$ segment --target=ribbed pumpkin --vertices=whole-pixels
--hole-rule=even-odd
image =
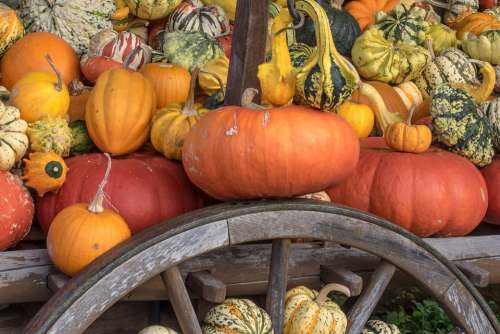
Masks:
[[[465,157],[478,166],[482,167],[490,164],[494,155],[491,127],[488,121],[478,114],[477,105],[471,96],[462,90],[451,87],[447,85],[441,85],[436,89],[432,99],[431,114],[433,118],[432,124],[435,135],[438,141],[446,146],[452,151]]]
[[[140,18],[148,20],[154,20],[161,19],[166,17],[180,4],[182,0],[125,0],[132,14]]]
[[[108,181],[104,189],[106,196],[104,200],[104,207],[115,210],[124,218],[133,233],[137,232],[183,213],[200,208],[203,203],[199,193],[188,180],[182,166],[166,159],[160,155],[136,153],[125,157],[113,158],[112,167]],[[63,209],[76,203],[89,203],[93,198],[107,166],[107,158],[102,154],[86,154],[66,159],[68,171],[65,183],[57,193],[48,193],[42,198],[37,198],[37,218],[43,230],[47,232],[54,217]]]
[[[486,182],[488,189],[488,196],[489,200],[488,209],[485,221],[489,223],[500,225],[500,156],[497,156],[490,165],[485,168],[481,170],[483,176]]]
[[[319,293],[306,287],[302,286],[297,287],[287,292],[285,300],[285,314],[283,334],[301,334],[305,333],[316,334],[326,333],[333,334],[345,334],[347,326],[347,317],[338,305],[328,298],[328,293],[335,291],[341,292],[349,297],[350,293],[349,289],[344,286],[333,283],[325,286]]]
[[[472,33],[466,33],[462,41],[462,49],[472,58],[488,62],[494,65],[500,65],[500,29],[495,30],[489,30],[482,32],[477,36]]]
[[[234,333],[243,334],[272,334],[274,333],[269,315],[262,309],[250,300],[246,299],[232,299],[226,299],[223,303],[212,308],[207,314],[204,319],[202,329],[203,334],[230,334]]]
[[[46,58],[47,53],[51,56],[55,64],[61,73],[63,80],[66,85],[72,81],[79,78],[79,61],[76,54],[69,44],[57,36],[49,33],[41,32],[29,34],[17,41],[7,52],[3,57],[1,61],[2,85],[9,89],[13,87],[15,83],[28,73],[36,71],[46,71],[51,72],[52,70]]]
[[[116,155],[120,155],[130,153],[136,150],[145,143],[149,135],[150,125],[153,114],[156,109],[156,99],[153,85],[142,74],[123,68],[119,68],[105,72],[100,76],[91,92],[86,105],[85,119],[90,136],[92,140],[100,150]]]
[[[7,171],[11,169],[17,161],[21,160],[28,148],[29,142],[26,133],[28,125],[26,121],[20,119],[20,113],[18,109],[11,106],[7,106],[0,102],[0,171]]]
[[[400,122],[392,124],[386,128],[384,135],[385,143],[391,148],[397,151],[413,153],[421,153],[426,151],[430,147],[432,140],[432,134],[430,129],[425,125],[412,125],[411,121],[413,114],[413,108],[406,122]]]
[[[183,150],[183,165],[191,181],[213,197],[224,200],[250,198],[275,197],[290,197],[319,191],[344,179],[356,165],[359,147],[359,141],[355,132],[341,117],[333,113],[322,113],[303,106],[291,106],[268,109],[252,109],[249,96],[244,96],[244,107],[230,106],[205,114],[185,139]],[[315,173],[304,173],[303,171],[313,169]],[[307,156],[296,152],[310,152]],[[234,159],[244,155],[246,159]],[[221,180],[220,175],[226,175]]]
[[[60,188],[65,181],[67,173],[67,167],[63,159],[58,155],[52,152],[44,153],[37,152],[35,153],[30,153],[29,159],[24,159],[25,165],[24,173],[22,178],[27,186],[36,190],[38,196],[43,197],[48,192],[54,191]]]
[[[500,21],[495,16],[485,13],[472,13],[462,18],[450,25],[451,28],[457,31],[457,38],[460,39],[464,38],[465,34],[468,32],[475,33],[473,34],[478,35],[483,31],[495,29],[500,29]]]
[[[329,22],[330,27],[334,40],[335,46],[339,53],[345,56],[349,56],[355,40],[362,33],[358,23],[349,12],[342,10],[342,4],[343,0],[337,0],[330,4],[330,2],[325,0],[319,0],[318,2],[326,12]],[[312,47],[316,46],[316,40],[314,24],[312,20],[306,16],[303,26],[296,30],[295,33],[296,41],[300,43],[304,43]]]
[[[103,207],[104,195],[104,189],[112,167],[111,159],[108,154],[109,161],[107,168],[97,189],[93,200],[89,203],[80,203],[69,206],[62,210],[54,219],[51,224],[47,237],[47,250],[50,258],[57,268],[67,275],[72,276],[76,275],[85,267],[98,257],[120,243],[130,238],[131,233],[124,219],[114,211]]]
[[[16,176],[8,172],[0,171],[0,212],[2,213],[0,216],[0,252],[8,248],[13,246],[23,239],[28,233],[30,229],[35,211],[32,198],[28,190],[23,185],[22,181]]]
[[[48,54],[47,59],[54,73],[44,72],[31,72],[22,77],[14,86],[10,98],[10,103],[20,110],[21,114],[21,118],[31,123],[38,121],[46,117],[63,117],[67,114],[70,103],[70,97],[68,89],[62,80],[62,75],[54,63]]]
[[[416,44],[419,44],[423,42],[429,29],[429,24],[426,20],[426,11],[422,8],[415,6],[411,8],[407,8],[403,5],[398,5],[391,11],[387,13],[383,12],[376,13],[376,22],[373,26],[382,31],[386,39],[393,41],[399,41],[412,42]]]
[[[431,60],[431,56],[427,50],[421,47],[405,41],[392,42],[386,39],[383,32],[373,27],[364,32],[356,41],[352,50],[352,59],[355,66],[361,76],[368,80],[377,80],[393,84],[398,84],[412,80],[419,76],[426,66]]]
[[[172,103],[177,103],[181,104],[186,102],[189,94],[191,75],[186,69],[179,65],[159,63],[151,63],[143,66],[140,71],[146,79],[148,79],[152,84],[154,88],[156,96],[156,105],[157,109],[163,108]]]
[[[370,212],[411,231],[421,237],[433,235],[452,236],[459,236],[468,234],[481,222],[487,210],[488,194],[484,180],[477,168],[466,159],[455,154],[433,147],[421,154],[394,152],[386,146],[383,138],[371,137],[362,141],[362,148],[358,165],[349,178],[338,186],[327,190],[333,202]]]
[[[204,113],[208,111],[199,104],[194,104],[194,92],[196,85],[198,71],[197,69],[192,73],[191,86],[188,98],[184,106],[177,104],[171,104],[156,112],[153,118],[151,133],[151,142],[154,148],[170,159],[182,160],[182,147],[186,136]]]
[[[184,0],[170,15],[167,22],[166,29],[168,32],[179,31],[199,31],[204,33],[213,38],[215,38],[230,33],[230,24],[225,12],[220,6],[214,5],[210,5],[204,6],[200,0]]]
[[[13,43],[19,39],[24,36],[24,28],[22,23],[18,17],[15,10],[12,9],[0,2],[0,58],[4,54]]]
[[[345,9],[357,20],[362,31],[367,27],[375,22],[375,17],[378,12],[388,12],[401,2],[398,0],[353,0],[345,5]]]
[[[331,111],[351,96],[359,81],[358,74],[352,65],[342,56],[338,52],[335,47],[327,15],[320,5],[313,0],[299,0],[296,5],[298,9],[304,12],[312,19],[316,32],[317,44],[318,46],[316,52],[313,52],[303,65],[298,67],[296,83],[296,99],[304,104],[326,111]]]

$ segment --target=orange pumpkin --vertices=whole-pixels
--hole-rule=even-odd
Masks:
[[[475,35],[479,35],[482,31],[489,30],[500,29],[500,21],[498,21],[497,17],[486,13],[476,12],[478,13],[466,13],[457,18],[455,21],[449,23],[449,26],[453,29],[457,31],[457,39],[463,39],[464,35],[468,32],[474,33]]]
[[[61,38],[53,34],[45,32],[35,32],[27,35],[16,42],[7,52],[1,60],[2,85],[9,89],[11,89],[17,81],[30,72],[40,71],[53,72],[46,59],[48,53],[61,73],[64,82],[67,86],[73,80],[78,79],[80,74],[79,59],[72,47],[65,41]]]
[[[90,95],[91,87],[84,86],[82,82],[78,81],[72,81],[69,86],[70,96],[70,104],[68,114],[71,123],[72,122],[78,120],[85,120],[85,111],[86,103]]]
[[[353,0],[346,4],[344,8],[348,12],[356,19],[362,31],[368,26],[374,23],[376,14],[380,11],[387,12],[391,10],[400,3],[400,0]]]
[[[92,140],[101,151],[110,153],[114,155],[121,155],[133,152],[143,145],[149,137],[150,124],[156,108],[156,99],[153,85],[140,73],[124,68],[120,68],[107,71],[101,74],[90,94],[86,105],[85,118],[88,131]]]
[[[192,182],[213,197],[223,200],[269,197],[267,198],[290,197],[321,191],[341,181],[351,173],[357,163],[359,152],[359,142],[356,133],[350,125],[338,115],[334,113],[319,112],[307,107],[290,105],[285,107],[267,109],[257,108],[251,102],[252,98],[246,90],[243,100],[243,106],[229,106],[205,114],[187,136],[183,145],[182,156],[184,168]]]
[[[172,103],[183,104],[187,101],[190,88],[191,75],[186,69],[179,65],[174,64],[154,63],[148,63],[143,66],[140,71],[148,80],[150,80],[155,90],[157,101],[157,109],[163,108]]]
[[[69,206],[59,212],[52,222],[47,237],[47,247],[50,258],[59,270],[70,276],[74,276],[99,256],[130,237],[131,233],[124,219],[112,210],[103,208],[104,190],[111,168],[111,159],[108,154],[108,168],[93,200],[90,204],[80,203]]]

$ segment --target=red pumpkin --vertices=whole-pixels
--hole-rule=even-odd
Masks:
[[[30,229],[34,214],[34,208],[33,201],[28,191],[23,185],[19,178],[8,172],[0,171],[0,252],[15,245],[26,236]]]
[[[497,6],[497,0],[479,0],[479,6],[481,10],[492,8],[496,6]]]
[[[162,221],[202,206],[202,201],[200,195],[187,178],[181,166],[158,155],[150,154],[134,154],[121,158],[113,159],[109,180],[104,189],[105,193],[104,207],[114,210],[124,218],[133,234]],[[98,185],[107,166],[107,158],[101,154],[89,154],[75,157],[65,160],[69,169],[65,183],[56,194],[50,194],[37,199],[38,219],[43,229],[47,232],[53,218],[64,208],[77,203],[89,203],[95,194],[95,190]]]
[[[500,157],[498,154],[491,164],[482,170],[482,173],[485,179],[487,185],[489,202],[485,220],[489,223],[500,225]]]
[[[452,236],[461,236],[470,233],[481,221],[485,215],[488,202],[488,194],[485,182],[480,172],[467,159],[446,151],[433,147],[424,153],[418,154],[395,152],[386,146],[383,138],[371,137],[363,141],[359,162],[355,171],[345,182],[327,191],[333,202],[342,204],[378,215],[422,237],[433,235]]]
[[[85,77],[88,81],[95,84],[99,76],[104,72],[110,69],[122,67],[123,65],[122,63],[112,59],[108,57],[100,56],[93,56],[91,57],[83,56],[80,65],[81,70]]]
[[[319,112],[303,106],[291,106],[268,109],[254,109],[236,106],[229,106],[213,112],[206,113],[186,137],[183,147],[183,161],[184,167],[191,181],[210,195],[218,199],[227,200],[237,199],[291,197],[320,191],[341,181],[353,171],[359,157],[359,141],[355,132],[350,125],[339,116],[333,113]]]

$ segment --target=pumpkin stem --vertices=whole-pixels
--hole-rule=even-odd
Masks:
[[[104,176],[92,201],[89,205],[88,208],[89,211],[96,214],[101,213],[104,211],[103,205],[104,195],[104,188],[108,181],[112,165],[112,160],[109,154],[110,153],[104,153],[104,154],[108,160],[106,171]]]
[[[426,42],[426,46],[431,56],[431,57],[433,61],[436,57],[434,52],[433,47],[432,39],[428,38],[427,40],[426,38],[425,44]]]
[[[333,291],[339,292],[349,297],[351,296],[350,290],[346,286],[339,284],[335,283],[331,283],[326,285],[320,290],[320,291],[318,296],[315,301],[319,304],[324,304],[328,298],[328,294]]]
[[[59,92],[62,90],[63,86],[62,75],[58,68],[57,68],[50,55],[48,54],[45,55],[47,61],[52,69],[56,75],[57,79],[57,82],[55,86],[55,89]]]
[[[303,27],[303,26],[305,22],[305,16],[302,12],[298,12],[298,14],[300,18],[299,22],[296,24],[292,25],[292,27],[286,27],[281,29],[274,33],[274,36],[276,36],[280,34],[285,31],[290,30],[297,30]]]
[[[128,68],[133,59],[142,49],[142,47],[141,46],[137,46],[129,53],[123,63],[123,67],[126,68]]]
[[[200,70],[200,73],[207,74],[213,76],[217,81],[221,88],[221,90],[224,97],[226,92],[226,88],[224,85],[223,81],[220,76],[216,73]]]
[[[243,93],[242,95],[241,102],[242,107],[252,109],[265,109],[265,108],[253,102],[254,97],[260,92],[255,88],[246,88]]]
[[[195,89],[198,75],[200,71],[199,67],[195,67],[191,73],[191,77],[189,93],[188,97],[181,112],[184,115],[189,117],[190,116],[194,116],[198,115],[198,111],[194,107],[194,101]]]
[[[90,88],[86,86],[80,81],[75,79],[76,80],[72,80],[68,86],[69,92],[71,96],[75,96],[80,95],[84,92],[86,88]]]

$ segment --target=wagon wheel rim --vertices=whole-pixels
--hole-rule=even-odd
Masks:
[[[435,296],[444,296],[447,313],[456,323],[469,332],[498,333],[500,328],[494,315],[480,294],[457,268],[436,250],[419,238],[395,225],[369,214],[341,206],[305,200],[267,201],[227,203],[194,211],[144,231],[98,259],[79,275],[70,281],[49,300],[25,328],[24,333],[36,334],[40,333],[81,333],[89,326],[106,310],[134,289],[149,279],[189,259],[211,251],[253,241],[277,239],[306,238],[331,241],[336,243],[349,245],[378,256],[383,260],[377,269],[388,276],[388,282],[382,282],[382,293],[394,272],[389,263],[397,257],[386,249],[378,249],[376,244],[380,238],[393,241],[395,249],[403,250],[402,246],[434,262],[437,278],[450,285],[445,289],[436,287],[428,281],[429,275],[423,270],[415,276],[414,263],[398,264],[398,269],[408,273]],[[139,263],[147,254],[157,262],[163,259],[163,263],[144,268],[131,280],[117,292],[116,282],[123,281],[125,267]],[[165,246],[176,247],[175,242],[185,238],[200,237],[200,232],[204,233],[193,249],[186,251],[175,258],[166,259]],[[369,235],[373,243],[363,244],[363,234],[368,226],[372,226],[377,235]],[[81,316],[77,324],[68,320],[75,316],[75,312],[81,313],[85,309],[85,315]],[[468,309],[461,309],[460,300],[466,298],[472,303]],[[310,223],[304,225],[299,222],[287,222],[291,217],[297,217]],[[95,295],[101,289],[114,292],[105,296]],[[364,324],[365,319],[359,322],[355,330],[349,329],[348,334],[359,333],[359,323]],[[90,301],[94,302],[89,310],[82,307]],[[264,220],[257,230],[254,225]],[[248,233],[249,228],[257,233]]]

